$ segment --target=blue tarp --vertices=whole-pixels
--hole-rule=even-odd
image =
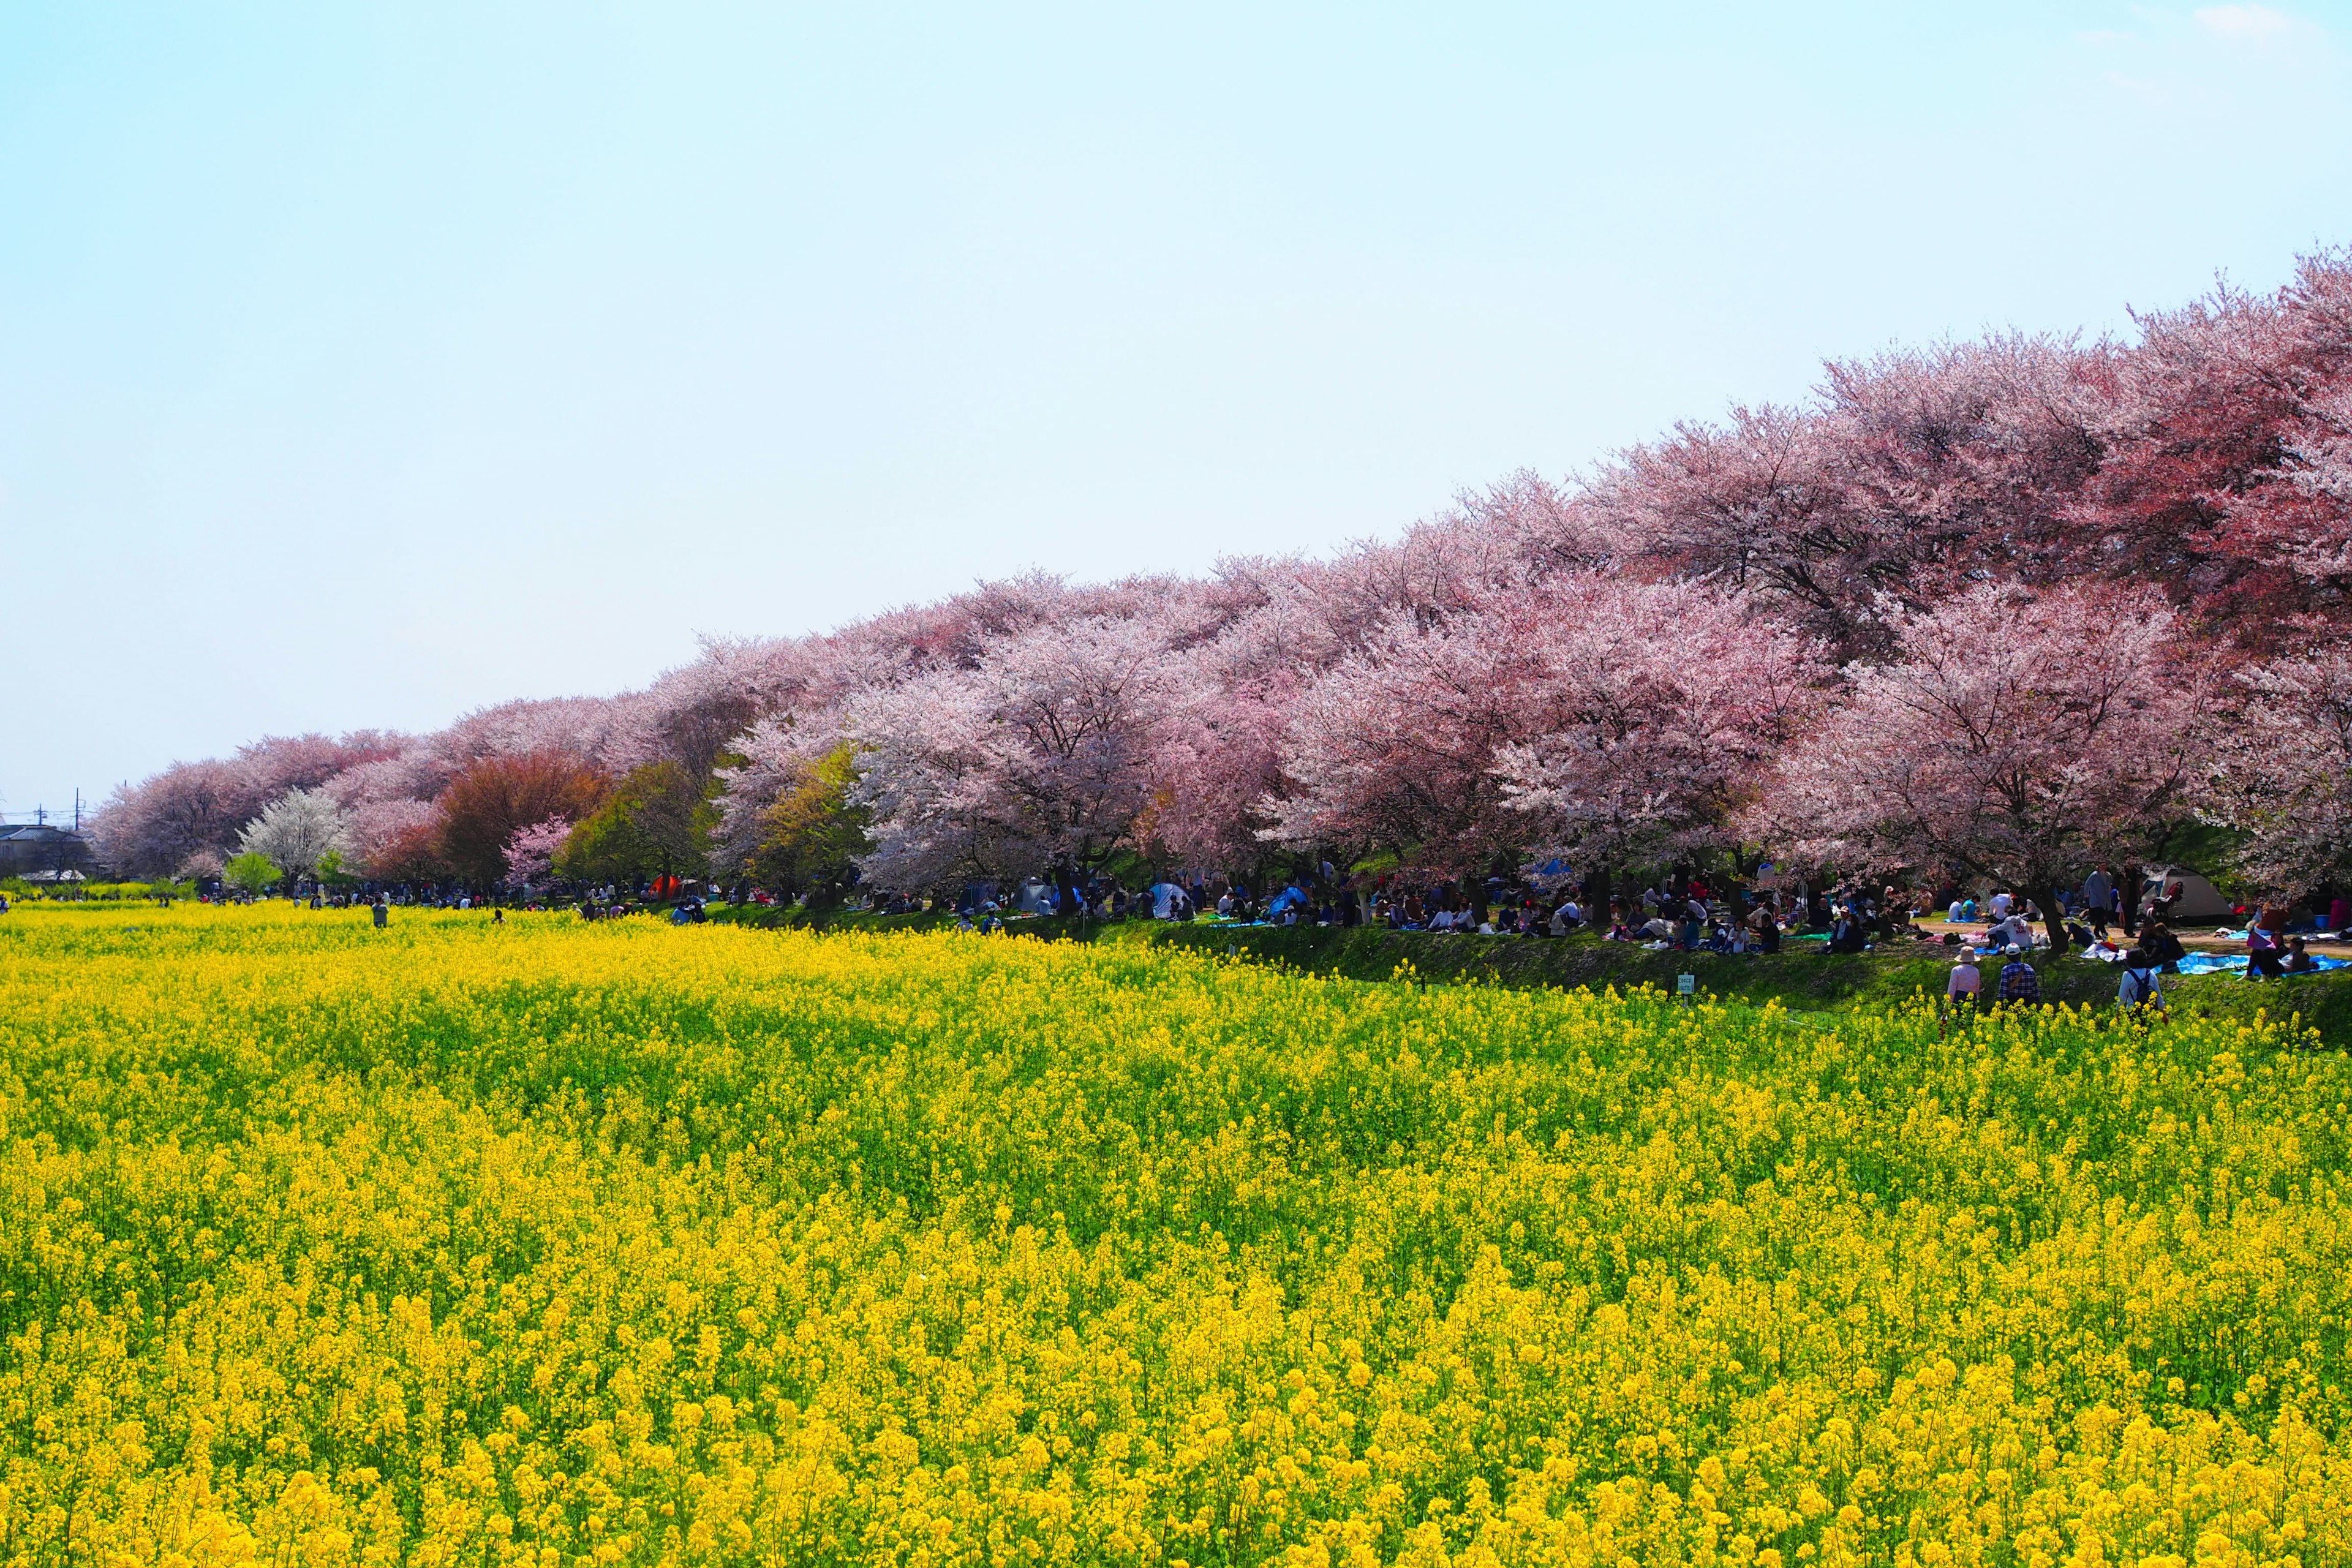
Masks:
[[[2191,953],[2179,962],[2179,971],[2184,974],[2223,973],[2244,973],[2249,962],[2244,954],[2227,954],[2200,952]],[[2318,970],[2326,971],[2347,967],[2348,961],[2313,954],[2313,961]]]

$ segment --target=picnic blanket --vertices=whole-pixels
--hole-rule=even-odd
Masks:
[[[2179,972],[2184,974],[2196,974],[2218,973],[2244,973],[2248,963],[2245,955],[2200,952],[2191,953],[2178,962]],[[2347,967],[2347,960],[2314,955],[2314,963],[2317,970],[2324,972]]]

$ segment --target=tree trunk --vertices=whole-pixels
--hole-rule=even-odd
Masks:
[[[1588,924],[1601,934],[1606,935],[1613,919],[1612,880],[1610,870],[1605,867],[1597,867],[1588,873],[1586,891],[1585,910]]]
[[[2126,936],[2136,936],[2137,932],[2138,908],[2144,887],[2144,879],[2138,864],[2126,864],[2120,878],[2122,927]]]
[[[2069,950],[2069,941],[2054,885],[2045,880],[2030,889],[2031,895],[2042,912],[2042,922],[2050,939],[2050,951],[2053,957],[2062,956]]]
[[[1065,916],[1073,916],[1080,912],[1081,898],[1076,886],[1075,868],[1065,862],[1054,868],[1055,883],[1057,890],[1055,914]]]

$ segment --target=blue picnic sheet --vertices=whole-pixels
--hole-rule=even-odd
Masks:
[[[2191,953],[2179,961],[2178,967],[2180,973],[2243,973],[2249,962],[2244,954],[2231,954],[2200,952]],[[2347,967],[2347,960],[2314,955],[2313,960],[2317,969],[2322,972]]]

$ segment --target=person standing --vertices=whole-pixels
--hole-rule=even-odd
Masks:
[[[373,927],[380,930],[387,927],[389,912],[387,899],[380,894],[372,908],[372,922]]]
[[[2102,940],[2105,939],[2115,895],[2115,879],[2107,867],[2103,863],[2092,872],[2084,884],[2083,896],[2086,918],[2092,931]]]

